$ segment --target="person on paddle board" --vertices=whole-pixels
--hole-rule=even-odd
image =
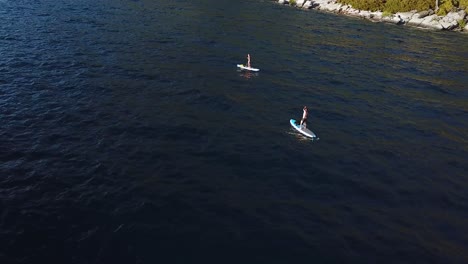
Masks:
[[[248,54],[247,57],[247,67],[251,68],[250,59],[250,54]]]
[[[305,129],[307,125],[308,111],[307,106],[304,106],[303,109],[303,114],[302,118],[300,122],[300,126],[302,129],[303,124]]]

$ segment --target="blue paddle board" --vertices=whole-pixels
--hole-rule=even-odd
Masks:
[[[301,128],[299,124],[298,125],[295,119],[290,119],[290,123],[293,128],[294,128],[302,134],[308,137],[312,138],[316,138],[316,136],[313,132],[308,129],[303,127]]]

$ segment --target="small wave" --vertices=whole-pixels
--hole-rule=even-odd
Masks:
[[[306,137],[308,136],[303,135],[300,133],[296,131],[292,128],[291,127],[291,131],[286,132],[286,134],[293,136],[300,141],[304,142],[308,142],[320,140],[319,139],[318,137],[314,138]]]

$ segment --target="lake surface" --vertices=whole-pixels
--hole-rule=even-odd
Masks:
[[[167,1],[93,0],[26,1],[0,0],[0,263],[468,263],[468,34],[429,31],[280,6],[272,1],[250,0],[195,0]],[[288,119],[300,119],[303,105],[310,107],[308,127],[318,135],[319,140],[307,140],[292,129]],[[262,69],[257,75],[238,71],[235,64],[246,62],[247,52],[252,55],[252,66]]]

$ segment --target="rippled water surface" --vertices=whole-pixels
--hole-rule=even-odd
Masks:
[[[468,38],[466,34],[420,30],[311,11],[303,11],[260,0],[202,0],[160,1],[142,0],[59,1],[0,0],[0,263],[269,263],[468,263]],[[317,134],[320,140],[306,140],[289,126],[289,118],[300,119],[303,104],[310,108],[309,128]],[[245,63],[246,54],[251,53],[253,66],[262,69],[257,75],[236,71],[236,63]]]

